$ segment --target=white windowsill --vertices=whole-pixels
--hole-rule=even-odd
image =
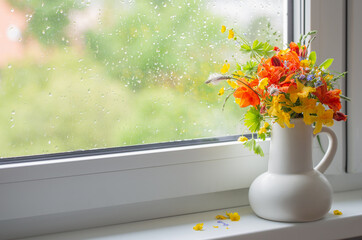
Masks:
[[[358,236],[362,236],[362,190],[335,193],[333,199],[333,204],[331,209],[327,216],[321,220],[307,223],[283,223],[264,220],[255,216],[249,206],[240,207],[232,209],[226,209],[185,215],[124,224],[78,231],[61,233],[38,237],[28,238],[28,240],[66,240],[70,239],[77,240],[85,239],[102,240],[125,239],[130,240],[137,239],[307,239],[311,240],[330,239],[344,239]],[[228,220],[223,221],[230,225],[228,230],[216,221],[214,217],[219,214],[224,214],[226,210],[240,213],[241,218],[239,222],[232,222]],[[193,226],[200,222],[204,223],[204,231],[194,231]],[[332,214],[334,208],[342,211],[344,215],[336,216]],[[220,226],[216,229],[212,226]]]

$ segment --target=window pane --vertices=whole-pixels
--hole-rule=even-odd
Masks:
[[[240,123],[241,109],[230,101],[222,112],[223,97],[217,97],[218,88],[203,84],[210,74],[218,72],[226,59],[232,64],[235,57],[240,63],[244,57],[239,54],[237,46],[219,31],[224,24],[251,39],[268,40],[281,47],[283,36],[283,0],[240,1],[206,0],[189,1],[185,0],[122,0],[85,0],[79,1],[63,0],[41,1],[0,0],[0,124],[1,128],[0,143],[0,157],[8,157],[123,146],[241,134],[243,129]]]

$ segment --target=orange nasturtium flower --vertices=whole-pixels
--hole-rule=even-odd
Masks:
[[[325,104],[329,106],[329,108],[334,110],[334,112],[336,112],[340,110],[342,106],[341,105],[340,99],[340,95],[339,95],[341,91],[342,90],[338,89],[327,91],[327,85],[325,81],[323,81],[323,85],[317,88],[315,93],[313,94],[318,97],[319,101],[323,104]]]
[[[203,223],[199,223],[197,224],[192,228],[196,231],[201,231],[203,228]]]
[[[246,82],[246,81],[240,80],[244,83],[238,83],[240,87],[236,89],[236,90],[233,95],[235,98],[235,102],[242,108],[252,105],[256,108],[260,103],[260,99],[257,93],[250,88],[252,88],[258,84],[258,81],[256,80],[249,83]],[[244,85],[247,84],[248,86]]]
[[[282,66],[274,66],[272,63],[272,61],[270,57],[269,59],[265,60],[263,59],[261,64],[258,67],[257,73],[260,78],[268,78],[269,85],[270,84],[277,84],[282,76],[284,75],[284,70]]]

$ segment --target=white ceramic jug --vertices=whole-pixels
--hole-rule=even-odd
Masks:
[[[323,127],[321,132],[328,134],[329,146],[325,155],[319,164],[313,169],[312,152],[313,128],[303,122],[303,119],[294,119],[295,128],[281,128],[278,123],[273,125],[271,138],[269,158],[268,171],[256,178],[250,187],[249,192],[249,198],[250,204],[256,215],[269,220],[288,222],[302,222],[318,220],[327,214],[331,207],[332,197],[332,189],[328,181],[322,173],[328,168],[336,152],[337,144],[337,137],[331,129]]]

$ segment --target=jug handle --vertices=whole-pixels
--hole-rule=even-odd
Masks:
[[[335,155],[337,148],[337,138],[335,134],[331,129],[326,127],[322,127],[322,129],[320,133],[325,133],[327,134],[329,143],[328,148],[325,154],[322,159],[319,163],[315,168],[315,170],[317,170],[322,173],[324,173],[329,166],[333,159]],[[315,137],[316,135],[317,134],[313,135]]]

